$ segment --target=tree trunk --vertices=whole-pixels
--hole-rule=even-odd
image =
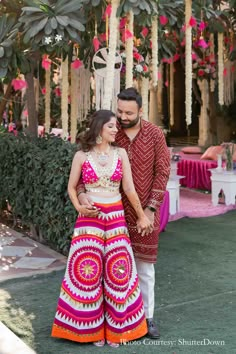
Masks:
[[[6,90],[5,94],[4,94],[0,103],[0,124],[1,124],[4,111],[7,103],[11,95],[12,87],[11,82],[9,82],[9,83]]]
[[[36,104],[34,86],[34,76],[33,74],[34,70],[34,66],[35,65],[31,64],[31,71],[25,75],[25,76],[28,86],[26,93],[27,102],[28,116],[28,130],[29,134],[33,137],[37,137],[38,135],[38,122],[36,108]]]

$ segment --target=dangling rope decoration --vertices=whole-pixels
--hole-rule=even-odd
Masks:
[[[141,91],[143,112],[143,119],[148,120],[149,114],[149,78],[142,76],[141,83]],[[150,62],[149,61],[148,55],[146,58],[146,63]]]
[[[75,143],[76,139],[77,132],[78,114],[78,107],[79,109],[77,97],[78,99],[78,84],[79,86],[78,79],[78,72],[79,68],[76,68],[75,65],[71,65],[71,84],[70,88],[71,106],[71,122],[70,126],[71,130],[70,133],[71,139],[71,143]],[[74,57],[78,57],[78,48],[74,48]]]
[[[173,61],[170,65],[170,92],[169,90],[170,98],[170,125],[173,126],[174,124],[174,64]]]
[[[209,127],[209,118],[208,114],[209,104],[209,87],[208,82],[205,78],[204,80],[198,80],[198,85],[201,92],[201,96],[202,102],[200,115],[199,120],[199,142],[198,142],[200,146],[205,146],[207,143]]]
[[[185,0],[185,21],[186,29],[185,36],[186,40],[185,53],[185,88],[186,92],[185,96],[186,96],[185,100],[186,120],[187,125],[190,125],[192,121],[192,28],[190,24],[189,25],[192,14],[192,0]]]
[[[220,105],[224,105],[224,62],[223,43],[223,33],[218,33],[218,97],[219,103]]]
[[[48,133],[49,133],[50,130],[51,120],[50,114],[51,115],[50,109],[51,101],[51,87],[50,83],[51,79],[51,60],[46,56],[44,56],[42,62],[42,66],[45,70],[45,132]]]
[[[68,136],[68,95],[69,91],[68,72],[68,55],[65,60],[62,59],[61,68],[61,78],[62,76],[61,83],[61,111],[62,129],[62,138],[67,140]]]
[[[85,66],[81,66],[78,71],[77,73],[78,77],[78,85],[79,83],[77,100],[78,102],[78,110],[79,110],[78,114],[78,118],[79,122],[81,122],[86,119],[86,117],[90,109],[90,93],[91,77],[91,73],[89,69],[84,67]]]
[[[158,17],[156,14],[153,18],[152,23],[151,33],[152,49],[152,84],[155,89],[157,87],[158,79]]]
[[[232,69],[234,63],[229,60],[225,63],[224,68],[225,73],[224,78],[224,104],[228,106],[234,101],[234,73]]]
[[[134,48],[133,41],[133,29],[134,19],[134,15],[132,10],[131,9],[127,17],[128,21],[127,25],[127,29],[132,36],[126,39],[125,47],[126,59],[126,88],[134,86],[133,85],[133,46]]]
[[[118,28],[118,19],[116,16],[117,10],[119,6],[120,2],[120,0],[112,0],[111,3],[112,9],[110,19],[109,43],[108,49],[109,48],[107,60],[107,64],[105,82],[105,89],[103,102],[102,107],[104,109],[111,109],[112,104],[112,97],[114,86],[115,67],[116,55],[117,34]]]

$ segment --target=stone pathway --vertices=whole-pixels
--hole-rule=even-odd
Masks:
[[[35,241],[17,232],[2,224],[0,224],[0,287],[2,281],[15,278],[30,276],[38,274],[48,273],[55,270],[60,270],[66,268],[66,257]],[[0,354],[36,354],[35,351],[30,348],[12,332],[0,321]]]

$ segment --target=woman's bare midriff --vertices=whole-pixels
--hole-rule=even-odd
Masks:
[[[106,197],[109,198],[114,197],[120,195],[120,193],[118,192],[110,192],[103,190],[100,191],[102,192],[86,192],[87,195],[93,197],[91,196],[106,198]]]

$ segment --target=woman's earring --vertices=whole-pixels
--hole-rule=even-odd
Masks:
[[[98,135],[96,139],[96,143],[99,144],[103,143],[102,142],[102,136],[100,135]]]

